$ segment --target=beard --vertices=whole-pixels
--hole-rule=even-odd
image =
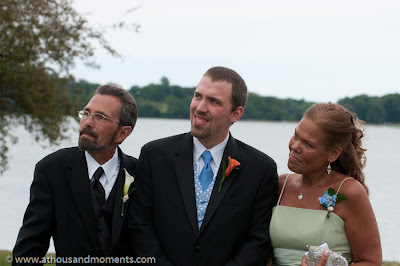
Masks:
[[[99,152],[103,151],[107,149],[111,146],[115,139],[117,134],[117,131],[114,132],[111,137],[108,143],[104,145],[99,145],[97,141],[98,140],[98,136],[96,132],[92,131],[90,128],[86,127],[80,131],[79,141],[78,139],[78,145],[81,150],[96,152]],[[94,138],[94,139],[95,140],[91,141],[85,137],[82,137],[82,134],[86,134]]]
[[[192,136],[193,136],[200,140],[203,139],[209,138],[211,134],[209,129],[199,129],[194,125],[192,125],[191,130],[191,132]]]
[[[211,135],[211,131],[209,127],[208,126],[200,125],[196,125],[194,121],[195,120],[195,116],[198,114],[202,116],[206,116],[204,113],[200,112],[196,111],[198,112],[192,112],[190,116],[191,128],[191,135],[199,139],[205,139],[210,137]]]

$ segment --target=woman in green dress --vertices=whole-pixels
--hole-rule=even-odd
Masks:
[[[362,146],[363,129],[361,122],[355,115],[341,105],[329,103],[319,103],[309,108],[296,128],[289,144],[289,151],[288,168],[294,173],[280,175],[279,180],[279,186],[280,190],[278,204],[274,209],[270,227],[270,233],[273,250],[272,265],[308,265],[304,255],[309,246],[318,246],[324,243],[328,244],[330,250],[342,255],[348,262],[358,265],[382,265],[382,255],[380,238],[376,219],[368,197],[368,188],[364,182],[364,174],[362,170],[365,163],[365,150]],[[325,265],[326,257],[323,258],[318,265]]]

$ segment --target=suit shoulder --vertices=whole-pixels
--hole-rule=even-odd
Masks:
[[[51,163],[53,163],[57,161],[64,161],[69,159],[67,158],[73,158],[78,155],[83,153],[83,151],[77,147],[68,147],[70,148],[66,148],[60,149],[54,152],[49,154],[39,161],[38,164],[39,165]]]
[[[137,165],[138,159],[132,156],[126,154],[121,151],[122,160],[121,163],[122,167],[126,169],[132,176]]]
[[[131,162],[136,162],[137,160],[137,158],[123,152],[121,148],[117,148],[119,149],[119,153],[124,159],[125,160]]]
[[[178,143],[184,138],[190,137],[190,133],[182,133],[184,134],[175,135],[159,139],[151,141],[147,143],[142,147],[145,149],[150,149],[163,147],[167,147],[174,146]]]
[[[267,163],[271,163],[275,164],[275,162],[270,156],[259,150],[239,140],[235,139],[238,147],[242,154],[244,154],[248,157],[256,158],[256,159],[265,161]]]
[[[129,160],[131,162],[137,162],[137,158],[130,155],[124,154],[126,156],[127,160]]]

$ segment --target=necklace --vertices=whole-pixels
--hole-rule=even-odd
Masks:
[[[298,200],[302,200],[304,196],[304,194],[308,193],[310,191],[314,188],[320,185],[327,180],[329,176],[325,176],[327,177],[324,179],[319,183],[310,188],[306,191],[303,194],[300,190],[300,194],[298,196]]]

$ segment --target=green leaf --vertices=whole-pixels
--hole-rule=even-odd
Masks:
[[[332,195],[336,194],[335,190],[333,188],[329,187],[328,192],[328,194]]]
[[[122,205],[121,214],[122,217],[124,214],[124,207],[125,203],[126,202],[122,201]],[[123,200],[123,196],[122,199]]]
[[[223,167],[224,171],[226,168],[226,164],[224,160],[222,160]]]
[[[131,184],[130,188],[129,189],[127,194],[129,194],[127,195],[134,193],[132,192],[136,191],[136,188]]]
[[[219,185],[218,192],[220,192],[222,187],[222,183],[223,184],[225,179],[226,165],[224,161],[222,160],[223,171],[222,174],[222,178]]]

